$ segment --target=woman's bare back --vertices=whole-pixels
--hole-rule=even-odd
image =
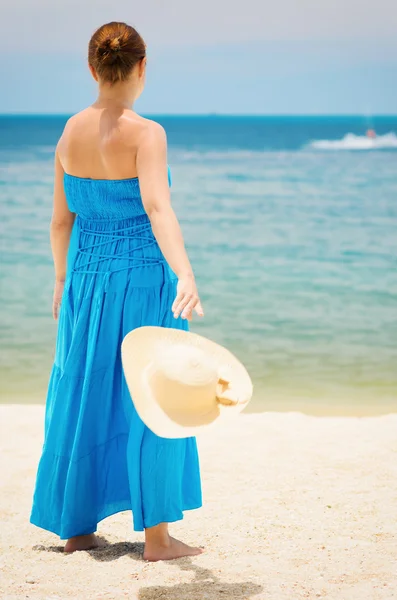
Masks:
[[[134,111],[126,109],[119,110],[103,108],[98,108],[91,106],[70,118],[58,144],[58,155],[65,172],[76,177],[96,179],[125,179],[137,177],[136,158],[139,145],[149,128],[156,123],[137,115]]]

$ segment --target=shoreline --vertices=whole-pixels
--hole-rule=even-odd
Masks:
[[[360,402],[353,403],[340,400],[332,405],[330,401],[300,398],[288,399],[283,396],[278,396],[272,392],[265,394],[262,390],[258,390],[246,409],[241,413],[246,415],[257,414],[301,414],[309,417],[328,418],[356,418],[361,419],[387,416],[397,414],[397,398],[379,403],[368,404]],[[0,407],[9,405],[22,406],[32,406],[45,407],[46,391],[41,397],[37,394],[31,396],[19,393],[6,395],[0,395]],[[266,399],[267,395],[272,396],[272,401]]]

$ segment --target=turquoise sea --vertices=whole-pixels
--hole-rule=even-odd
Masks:
[[[295,410],[318,414],[380,414],[397,410],[397,117],[285,117],[156,117],[167,129],[173,184],[173,203],[180,219],[206,311],[205,320],[192,324],[193,329],[226,345],[244,361],[252,375],[256,392],[250,410]],[[53,152],[67,117],[63,116],[0,117],[1,286],[0,293],[1,337],[1,402],[44,402],[48,377],[54,350],[56,326],[51,317],[53,275],[48,233],[52,206]],[[379,136],[374,141],[364,137],[367,128],[374,128]]]

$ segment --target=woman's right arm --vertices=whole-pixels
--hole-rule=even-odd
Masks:
[[[180,317],[190,320],[193,309],[200,316],[204,315],[198,294],[193,272],[186,250],[180,226],[171,205],[170,192],[168,180],[167,151],[167,143],[164,129],[159,124],[149,121],[138,146],[136,162],[140,188],[143,204],[152,226],[153,233],[166,260],[178,278],[177,295],[172,307],[175,318]]]
[[[50,229],[50,236],[55,272],[55,282],[53,300],[53,317],[58,320],[59,308],[61,303],[66,274],[66,262],[71,233],[75,217],[75,214],[69,210],[66,199],[64,189],[64,171],[58,155],[58,146],[56,149],[55,159],[54,196],[53,211]]]

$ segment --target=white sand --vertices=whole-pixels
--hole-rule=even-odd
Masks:
[[[206,553],[200,557],[162,563],[145,563],[141,557],[143,535],[132,532],[130,512],[117,515],[99,524],[99,533],[109,544],[102,550],[64,555],[59,549],[60,542],[56,537],[33,526],[28,522],[35,471],[42,441],[43,408],[38,406],[0,405],[1,432],[0,511],[1,527],[0,600],[27,598],[92,600],[124,598],[146,600],[240,600],[254,598],[266,600],[292,600],[326,598],[330,600],[390,600],[397,597],[397,415],[359,419],[310,417],[299,414],[245,414],[224,429],[206,434],[199,440],[203,480],[204,508],[187,514],[184,521],[172,527],[173,533],[189,543],[206,546]]]

